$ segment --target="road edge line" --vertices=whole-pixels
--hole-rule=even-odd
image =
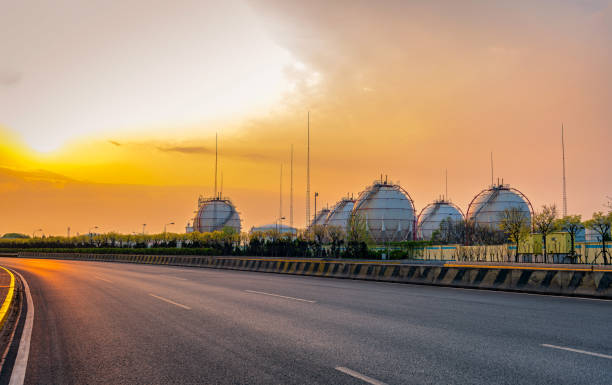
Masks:
[[[338,366],[340,367],[335,367],[335,371],[336,370],[352,377],[373,385],[387,385],[387,384],[383,382],[370,377],[360,373],[348,368]]]
[[[5,322],[12,303],[14,298],[14,294],[15,280],[14,274],[9,270],[2,266],[0,268],[4,269],[10,276],[10,280],[9,289],[1,307],[0,308],[0,328],[2,328]]]
[[[549,344],[540,344],[541,346],[549,348],[567,351],[571,352],[576,353],[593,356],[612,360],[612,356],[607,354],[592,352],[584,350],[561,346]]]
[[[20,278],[24,286],[24,290],[26,294],[27,304],[27,310],[25,322],[21,337],[18,351],[10,378],[9,385],[21,385],[24,383],[29,355],[32,331],[33,329],[34,307],[29,286],[26,280],[19,272],[15,271],[15,272]]]

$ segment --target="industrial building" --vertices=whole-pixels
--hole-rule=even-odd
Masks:
[[[500,229],[501,217],[504,210],[512,208],[517,208],[524,213],[530,224],[533,213],[533,208],[529,200],[523,193],[516,189],[509,186],[510,185],[501,183],[492,185],[475,196],[469,205],[466,215],[466,219],[475,223],[476,225],[498,230]]]
[[[444,199],[439,199],[424,207],[418,217],[417,224],[417,238],[427,240],[431,239],[433,232],[439,229],[442,221],[449,219],[453,221],[460,221],[464,219],[464,216],[460,208],[456,205]]]
[[[293,235],[297,235],[297,228],[286,225],[280,224],[268,224],[263,226],[252,227],[249,232],[250,233],[261,232],[265,233],[271,231],[276,231],[282,234],[285,233],[289,233]]]
[[[411,239],[415,236],[416,218],[414,203],[409,194],[398,184],[385,180],[381,179],[376,181],[360,194],[354,205],[353,215],[358,215],[365,220],[371,237],[374,242],[380,243],[400,241]]]

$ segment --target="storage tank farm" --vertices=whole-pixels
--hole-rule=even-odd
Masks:
[[[459,207],[447,200],[441,198],[431,203],[422,209],[418,217],[417,224],[417,238],[427,240],[431,239],[433,232],[439,229],[442,221],[449,219],[453,221],[460,221],[464,219],[464,215]]]
[[[416,215],[413,201],[409,194],[399,185],[381,178],[375,182],[359,195],[353,209],[353,215],[358,215],[365,220],[370,236],[375,243],[382,244],[389,242],[393,242],[414,239],[415,235],[416,221]]]
[[[240,216],[233,203],[228,198],[222,198],[220,195],[214,198],[206,198],[200,197],[198,200],[198,209],[193,221],[193,231],[202,232],[209,232],[221,230],[226,227],[234,228],[239,233],[241,230],[241,221]]]
[[[326,224],[329,226],[338,226],[346,229],[354,207],[355,201],[354,199],[347,197],[337,202],[331,210],[327,218]]]
[[[515,207],[521,210],[528,219],[529,223],[531,224],[533,209],[531,203],[523,193],[507,184],[500,183],[492,185],[475,196],[469,205],[466,215],[466,220],[474,222],[477,226],[488,227],[494,230],[500,230],[501,216],[504,210]]]

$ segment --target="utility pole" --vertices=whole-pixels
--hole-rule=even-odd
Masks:
[[[318,191],[317,193],[316,191],[314,194],[314,210],[315,210],[313,219],[313,223],[314,225],[317,218],[317,198],[319,195]]]

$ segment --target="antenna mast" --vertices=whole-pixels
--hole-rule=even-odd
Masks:
[[[565,156],[564,135],[564,127],[562,123],[561,137],[562,147],[562,161],[563,183],[563,217],[567,216],[567,205],[566,184],[566,175]]]
[[[448,176],[447,169],[445,169],[445,195],[444,200],[448,200]]]
[[[310,125],[309,112],[308,110],[307,125],[307,174],[306,197],[306,227],[309,228],[310,218]]]
[[[218,193],[217,186],[217,179],[218,159],[218,135],[216,132],[215,139],[215,168],[214,179],[215,177],[214,186],[214,198],[217,199],[217,191]]]
[[[493,187],[494,181],[494,176],[493,159],[493,152],[491,151],[490,159],[491,167],[491,184]]]
[[[282,171],[283,169],[282,164],[281,162],[280,169],[280,174],[279,193],[279,220],[282,228],[282,216],[283,218],[282,211]]]
[[[291,151],[290,170],[290,226],[293,227],[293,143],[291,146]]]

